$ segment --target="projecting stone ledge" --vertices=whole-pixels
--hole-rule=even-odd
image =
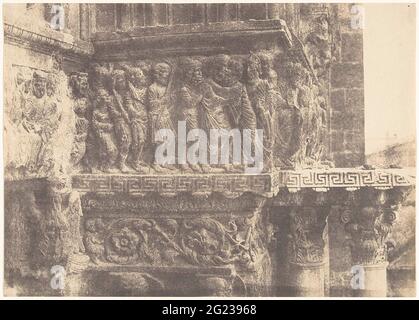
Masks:
[[[278,171],[254,175],[242,174],[209,174],[195,175],[191,174],[155,175],[119,174],[78,174],[73,176],[72,181],[73,188],[78,191],[84,193],[90,192],[111,194],[116,193],[124,193],[134,195],[144,195],[148,193],[157,193],[170,196],[178,193],[189,192],[195,194],[209,194],[215,192],[219,192],[232,197],[239,196],[245,192],[249,192],[268,197],[276,196],[281,188],[286,188],[290,192],[296,192],[303,189],[313,189],[314,191],[325,192],[333,188],[343,188],[348,191],[352,191],[366,187],[378,189],[390,189],[396,187],[408,187],[414,185],[414,179],[407,174],[405,170],[399,169],[368,170],[354,169],[334,169],[332,170],[312,170]]]
[[[352,168],[337,168],[339,169],[323,170],[279,171],[281,187],[286,187],[291,192],[306,188],[310,188],[316,191],[327,191],[333,188],[344,188],[348,191],[353,191],[365,187],[371,187],[377,189],[390,189],[396,187],[406,187],[414,185],[415,179],[410,176],[406,170],[400,169],[387,169],[367,170]]]

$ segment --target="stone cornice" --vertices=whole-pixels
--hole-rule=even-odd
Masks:
[[[301,190],[311,190],[319,192],[326,192],[333,189],[343,189],[347,191],[353,191],[363,188],[371,188],[383,190],[401,187],[409,187],[415,184],[414,178],[408,176],[403,169],[364,170],[351,168],[351,169],[312,170],[280,171],[257,175],[235,174],[210,174],[194,175],[176,174],[172,175],[104,174],[78,174],[73,176],[73,188],[83,193],[92,192],[104,194],[123,193],[134,195],[143,195],[147,193],[155,193],[172,195],[183,192],[188,192],[194,194],[209,194],[215,192],[219,192],[231,197],[236,197],[246,192],[250,192],[267,197],[275,196],[280,190],[285,188],[289,192],[297,192]]]
[[[407,187],[415,184],[415,179],[409,176],[405,170],[401,169],[385,169],[367,170],[351,168],[323,170],[314,170],[280,171],[279,173],[281,184],[291,192],[295,192],[300,190],[309,188],[318,191],[327,191],[332,188],[344,188],[349,191],[353,191],[361,188],[368,187],[379,189],[390,189],[396,187]]]
[[[132,195],[143,195],[149,193],[157,193],[168,196],[175,195],[182,192],[187,192],[198,195],[201,194],[210,194],[214,192],[218,192],[222,193],[227,197],[235,198],[246,192],[250,192],[268,197],[273,196],[276,192],[275,187],[279,185],[275,180],[275,175],[269,174],[252,175],[236,174],[213,174],[191,175],[176,174],[172,175],[139,175],[135,174],[131,175],[113,174],[81,174],[73,176],[73,188],[83,193],[92,192],[104,194],[125,193]]]
[[[58,34],[56,31],[50,30],[51,36],[41,34],[6,23],[4,23],[4,38],[5,42],[46,54],[50,54],[54,51],[60,51],[70,60],[84,60],[90,57],[93,53],[93,45],[89,42],[80,40],[74,41],[73,39],[69,40],[65,39],[66,37],[61,35],[62,40],[52,35],[53,33]]]
[[[268,38],[283,47],[288,48],[292,46],[291,35],[284,20],[277,20],[246,21],[200,24],[145,27],[135,28],[129,31],[113,32],[95,32],[92,39],[95,50],[95,58],[101,60],[117,60],[131,58],[137,58],[173,54],[212,54],[220,52],[233,52],[235,47],[239,47],[246,52],[250,49],[244,47],[251,42],[243,40],[250,39],[259,40]]]

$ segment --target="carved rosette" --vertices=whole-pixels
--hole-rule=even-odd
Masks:
[[[84,242],[87,252],[94,262],[99,264],[106,263],[112,263],[124,265],[150,265],[154,266],[163,265],[169,266],[178,265],[221,266],[237,264],[246,269],[252,269],[265,249],[260,237],[261,230],[254,216],[223,218],[213,218],[207,217],[187,219],[136,219],[123,218],[116,220],[101,218],[92,218],[87,220],[85,224],[85,230]]]
[[[321,264],[324,260],[325,236],[327,221],[327,209],[320,207],[292,207],[289,212],[290,226],[289,231],[288,254],[289,262],[300,265],[315,264]]]
[[[387,190],[363,190],[363,194],[351,194],[341,215],[341,221],[345,224],[345,228],[349,236],[349,243],[352,254],[352,260],[354,264],[367,265],[386,264],[388,259],[388,252],[394,248],[395,244],[391,237],[391,233],[393,225],[397,217],[397,212],[403,200],[408,193],[408,189],[398,188]]]

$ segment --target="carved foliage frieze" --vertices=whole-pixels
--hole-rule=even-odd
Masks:
[[[89,214],[84,223],[84,244],[87,253],[97,265],[103,265],[109,264],[151,266],[222,266],[233,265],[246,270],[252,270],[266,252],[266,236],[261,212],[264,201],[258,201],[258,205],[252,212],[240,215],[223,214],[210,215],[202,213],[198,216],[160,216],[155,214],[149,217],[137,217],[127,214],[116,217],[105,214],[97,215]]]
[[[245,268],[251,268],[260,253],[264,251],[264,246],[252,217],[235,218],[227,220],[218,219],[207,217],[189,219],[143,219],[137,218],[112,220],[104,218],[92,218],[86,220],[84,242],[88,255],[97,263],[135,264],[156,266],[161,265],[171,266],[180,265],[215,266],[238,264]]]

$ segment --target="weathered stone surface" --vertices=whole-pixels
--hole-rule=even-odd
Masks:
[[[334,88],[363,88],[363,65],[359,63],[343,63],[336,65],[332,66],[331,83]]]
[[[365,149],[364,133],[363,84],[363,49],[362,28],[351,28],[356,21],[362,22],[362,9],[350,4],[331,7],[331,24],[335,26],[332,31],[334,41],[332,45],[332,50],[333,62],[331,68],[331,117],[336,116],[337,123],[331,120],[332,131],[345,127],[346,138],[343,137],[342,133],[333,133],[331,153],[336,166],[363,165],[363,157],[358,155]],[[348,159],[348,163],[344,162]]]
[[[346,108],[346,96],[345,98],[346,91],[343,89],[333,89],[331,93],[331,101],[330,101],[333,112],[340,111],[344,111]],[[331,123],[334,124],[333,120]]]
[[[254,296],[287,295],[321,296],[343,288],[349,288],[350,249],[345,246],[344,224],[351,226],[353,261],[368,265],[369,279],[382,278],[385,271],[381,264],[378,272],[369,265],[387,261],[392,212],[403,200],[398,195],[414,183],[403,170],[354,169],[364,162],[364,101],[361,33],[351,32],[341,23],[348,23],[348,6],[319,4],[232,4],[66,4],[66,26],[61,32],[50,30],[50,4],[36,4],[18,8],[25,14],[12,17],[5,24],[6,53],[5,58],[6,89],[5,117],[6,145],[5,270],[7,291],[19,295],[168,296]],[[264,171],[257,174],[245,174],[242,166],[156,163],[154,159],[158,145],[154,139],[159,129],[173,129],[177,137],[177,121],[185,121],[187,130],[203,129],[206,134],[212,129],[264,129]],[[51,273],[54,266],[63,267],[67,275],[65,288],[51,288]],[[353,193],[372,195],[370,199],[352,201]],[[373,250],[365,250],[364,242],[372,241]],[[349,208],[350,214],[340,212],[342,206]],[[381,203],[378,195],[383,193],[387,201]],[[371,291],[383,290],[370,286]]]
[[[363,38],[362,34],[358,33],[341,33],[342,41],[342,49],[341,47],[342,62],[363,62]]]

